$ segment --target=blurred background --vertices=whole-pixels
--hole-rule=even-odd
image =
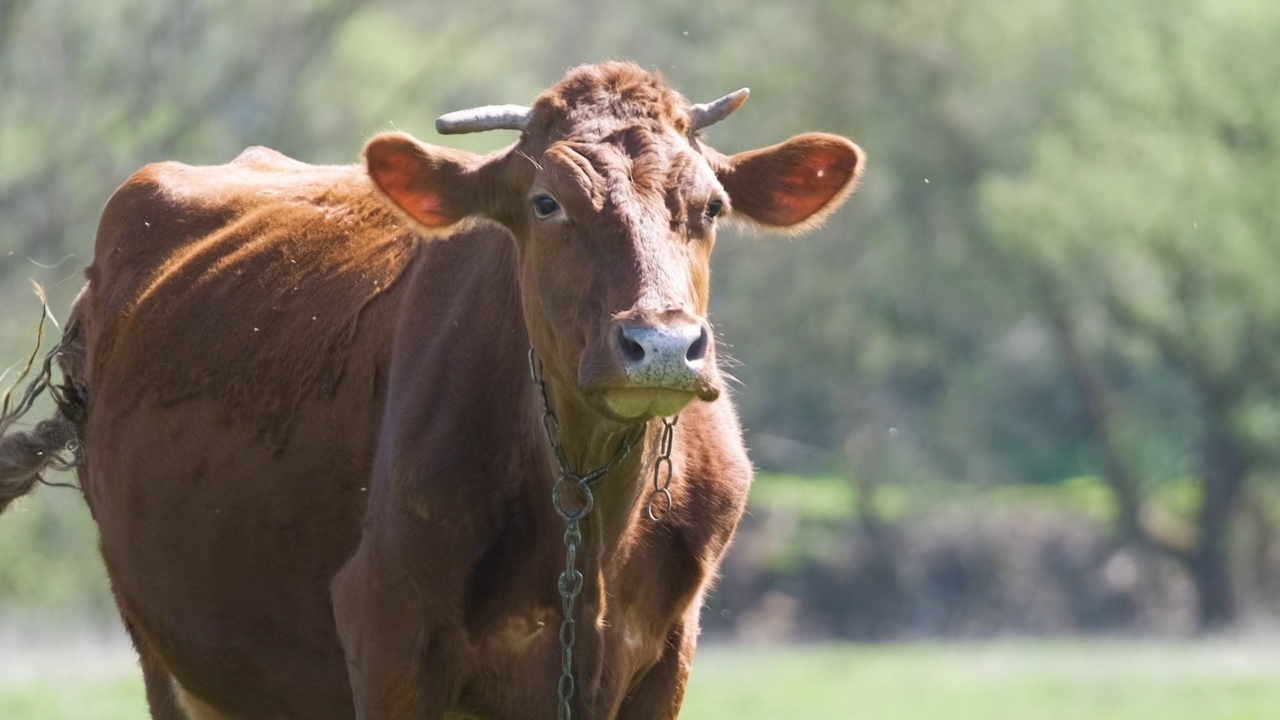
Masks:
[[[60,319],[81,285],[101,207],[115,187],[145,162],[226,163],[247,145],[267,145],[308,163],[351,163],[374,132],[396,128],[436,143],[489,151],[513,140],[507,133],[439,138],[432,123],[443,112],[488,103],[526,103],[577,63],[627,57],[658,71],[696,102],[750,85],[752,100],[708,137],[723,152],[757,148],[809,129],[845,134],[866,149],[870,164],[857,195],[820,230],[799,240],[728,230],[716,248],[712,317],[741,384],[736,394],[760,476],[745,520],[703,621],[707,642],[777,645],[841,640],[905,668],[929,665],[886,641],[964,641],[1092,636],[1158,643],[1210,636],[1272,636],[1280,613],[1280,88],[1280,4],[1240,0],[819,0],[805,3],[661,0],[615,5],[583,0],[448,3],[437,0],[173,0],[0,0],[0,369],[29,355],[42,309],[28,281],[42,283]],[[17,653],[40,637],[119,635],[88,514],[76,492],[45,487],[0,520],[0,652]],[[1274,692],[1257,706],[1280,709]]]

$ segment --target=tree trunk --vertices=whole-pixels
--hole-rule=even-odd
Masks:
[[[1102,478],[1112,491],[1117,506],[1119,530],[1123,541],[1142,547],[1154,546],[1166,550],[1145,532],[1141,522],[1141,507],[1142,503],[1135,474],[1125,457],[1113,419],[1115,410],[1114,395],[1102,370],[1089,355],[1079,337],[1061,292],[1054,281],[1044,273],[1038,278],[1041,303],[1059,347],[1062,351],[1065,368],[1081,394],[1090,423],[1101,452]]]
[[[881,514],[877,499],[882,477],[885,449],[880,426],[857,423],[846,439],[845,448],[850,477],[857,495],[857,523],[850,528],[853,539],[869,549],[869,556],[860,564],[860,582],[850,587],[852,591],[842,602],[848,607],[860,609],[849,611],[837,632],[838,637],[860,641],[880,641],[892,638],[902,630],[902,613],[907,601],[898,576],[899,552],[894,528]]]
[[[1244,514],[1242,520],[1247,520],[1249,530],[1248,567],[1247,574],[1252,580],[1253,584],[1249,589],[1267,606],[1274,605],[1277,599],[1277,590],[1280,586],[1280,579],[1272,570],[1274,551],[1276,544],[1276,530],[1267,498],[1259,496],[1254,487],[1250,486],[1241,491],[1240,509]]]
[[[1141,502],[1137,480],[1125,459],[1112,421],[1114,401],[1105,377],[1088,356],[1080,342],[1057,287],[1050,278],[1040,277],[1041,300],[1050,325],[1063,352],[1066,367],[1081,393],[1102,450],[1103,477],[1113,492],[1119,513],[1119,528],[1125,540],[1143,548],[1155,548],[1181,560],[1189,573],[1196,595],[1196,628],[1203,633],[1221,629],[1235,622],[1239,611],[1231,564],[1231,529],[1249,464],[1247,453],[1224,430],[1228,414],[1219,403],[1207,413],[1211,427],[1201,447],[1201,480],[1203,499],[1198,512],[1196,541],[1190,549],[1149,533],[1141,521]]]
[[[1234,441],[1219,430],[1210,430],[1202,449],[1202,482],[1203,498],[1197,519],[1199,534],[1198,542],[1188,561],[1190,574],[1197,596],[1197,630],[1203,633],[1221,629],[1233,623],[1238,617],[1238,604],[1231,571],[1230,537],[1232,524],[1242,485],[1248,471],[1247,456]]]

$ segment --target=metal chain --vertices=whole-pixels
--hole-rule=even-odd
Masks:
[[[644,424],[637,426],[636,433],[625,433],[616,451],[603,466],[584,474],[574,473],[570,468],[560,436],[561,424],[551,408],[541,366],[531,348],[529,352],[530,375],[540,392],[544,410],[542,424],[559,470],[559,476],[552,489],[552,502],[556,511],[566,522],[564,542],[566,548],[565,567],[558,579],[558,589],[562,602],[562,620],[559,636],[561,647],[561,673],[558,683],[558,720],[571,720],[571,701],[576,688],[573,673],[573,650],[576,640],[575,604],[584,584],[584,576],[576,568],[576,552],[582,541],[580,522],[594,507],[593,484],[616,467],[632,450],[643,434]],[[566,504],[565,494],[575,488],[582,498],[579,505],[571,507]],[[671,423],[666,424],[663,441],[669,465]],[[668,471],[667,486],[671,480]]]
[[[671,457],[674,435],[674,427],[678,419],[678,415],[669,419],[663,418],[663,429],[659,447],[659,455],[654,465],[652,483],[652,489],[647,502],[646,511],[649,519],[654,522],[661,522],[671,511],[673,507],[673,499],[670,488],[673,472]],[[655,500],[663,499],[661,513],[655,512]]]
[[[575,679],[573,673],[573,650],[576,640],[576,625],[574,617],[574,609],[576,600],[581,591],[584,580],[582,573],[576,569],[576,549],[581,540],[579,518],[568,520],[564,538],[566,549],[565,570],[559,575],[558,588],[562,601],[562,609],[563,617],[559,634],[561,646],[561,672],[557,686],[558,702],[558,720],[571,720],[571,708],[570,703],[575,691]]]

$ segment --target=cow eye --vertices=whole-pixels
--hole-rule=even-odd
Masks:
[[[719,199],[714,199],[709,202],[706,209],[706,215],[710,218],[716,218],[723,210],[724,202]]]
[[[546,195],[540,195],[532,200],[534,211],[536,215],[539,219],[545,219],[550,217],[556,213],[560,207],[556,200]]]

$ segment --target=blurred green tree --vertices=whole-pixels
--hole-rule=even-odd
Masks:
[[[1000,248],[1025,271],[1058,335],[1074,378],[1085,393],[1129,533],[1170,552],[1185,564],[1197,590],[1199,627],[1209,630],[1232,622],[1239,612],[1231,568],[1232,524],[1250,478],[1274,466],[1280,426],[1280,298],[1275,279],[1280,272],[1280,218],[1275,181],[1280,175],[1280,106],[1273,96],[1280,60],[1270,49],[1280,32],[1280,7],[1249,2],[1186,1],[1125,3],[1082,2],[1072,5],[1070,31],[1086,67],[1081,80],[1062,88],[1068,104],[1038,138],[1030,169],[993,178],[984,188],[984,205],[1000,237]],[[1194,419],[1179,430],[1194,442],[1194,461],[1187,465],[1200,484],[1193,532],[1169,538],[1143,522],[1143,491],[1161,480],[1135,455],[1134,417],[1157,408],[1134,408],[1135,397],[1117,394],[1113,375],[1119,372],[1164,378],[1168,389],[1187,388]],[[1166,437],[1165,448],[1174,448],[1182,437]]]

